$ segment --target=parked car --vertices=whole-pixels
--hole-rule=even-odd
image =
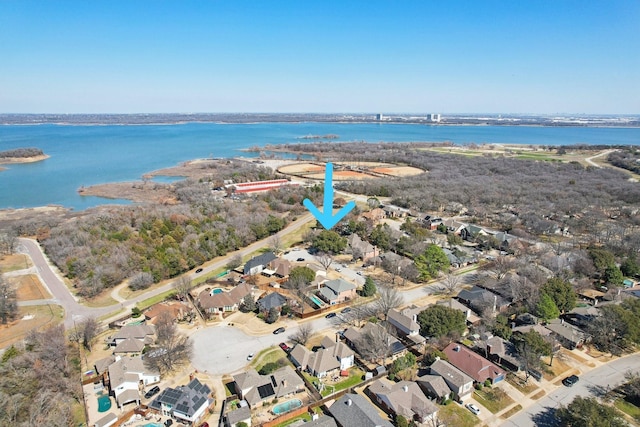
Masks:
[[[158,386],[154,386],[145,393],[144,397],[148,399],[155,395],[156,394],[160,391],[160,388]]]
[[[336,272],[340,272],[341,270],[342,269],[338,267],[334,269]]]
[[[167,419],[164,424],[164,425],[168,427],[172,425],[173,424],[173,420],[171,419]]]
[[[205,422],[201,424],[200,427],[209,427],[209,426],[208,422]]]
[[[329,313],[324,317],[328,319],[330,318],[333,318],[337,316],[336,313],[330,312],[332,313]]]
[[[254,353],[250,353],[247,357],[247,361],[251,361],[254,357]]]
[[[576,375],[572,375],[568,377],[567,377],[562,380],[563,385],[568,386],[566,387],[571,387],[576,383],[579,381],[579,377]]]
[[[300,262],[306,261],[305,260],[305,258],[300,257],[295,261]]]
[[[480,409],[475,405],[471,403],[470,403],[466,405],[465,405],[470,411],[476,415],[479,415],[480,411]]]
[[[203,270],[203,268],[200,268],[196,269],[195,273],[201,273]]]
[[[272,334],[279,334],[285,332],[285,328],[284,327],[280,327],[278,328],[272,332],[274,333]]]
[[[341,313],[345,314],[350,312],[353,310],[349,307],[347,307],[343,309],[342,308]]]
[[[287,352],[291,349],[290,348],[286,343],[282,342],[279,345],[279,346],[283,351]]]

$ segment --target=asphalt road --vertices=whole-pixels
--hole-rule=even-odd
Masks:
[[[571,387],[563,386],[538,401],[533,405],[521,411],[502,424],[503,427],[527,427],[532,426],[550,427],[559,425],[554,418],[555,409],[561,405],[566,406],[577,396],[598,396],[607,391],[607,386],[611,389],[625,382],[624,377],[626,372],[631,371],[636,373],[640,372],[640,354],[635,354],[613,361],[592,370],[580,376],[580,381]]]

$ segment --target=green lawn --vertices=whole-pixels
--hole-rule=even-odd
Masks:
[[[439,406],[438,418],[448,426],[465,427],[471,427],[476,426],[481,421],[467,409],[454,402],[453,402],[445,406]]]
[[[356,385],[363,381],[362,379],[364,372],[357,368],[352,368],[349,373],[350,373],[349,377],[345,379],[338,383],[331,383],[330,385],[326,385],[324,390],[320,394],[325,397],[330,395],[341,390],[347,389]],[[306,379],[313,384],[317,384],[320,380],[316,377],[311,375],[306,372],[302,372]]]
[[[145,300],[144,300],[137,304],[137,307],[141,310],[151,307],[153,305],[163,301],[167,299],[175,293],[174,289],[167,291]]]
[[[278,362],[281,358],[286,360],[286,354],[278,347],[270,347],[257,353],[251,363],[251,366],[258,371],[265,365],[268,363],[273,363]]]
[[[614,406],[621,411],[635,419],[635,420],[640,421],[640,408],[628,402],[622,398],[614,400]]]
[[[286,421],[277,425],[276,427],[284,427],[292,424],[300,420],[305,420],[305,422],[307,422],[311,421],[311,415],[308,413],[304,413],[304,414]]]
[[[480,404],[494,414],[505,408],[515,402],[499,388],[488,388],[486,387],[481,390],[475,390],[474,397]]]

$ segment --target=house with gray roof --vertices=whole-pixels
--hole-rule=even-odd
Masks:
[[[392,382],[385,378],[381,378],[372,383],[368,388],[368,393],[377,404],[386,412],[394,417],[401,415],[407,420],[422,423],[428,422],[436,417],[439,408],[427,398],[416,382],[408,381]]]
[[[121,343],[126,340],[134,339],[139,341],[143,344],[152,344],[154,341],[153,336],[155,333],[155,328],[151,325],[140,324],[136,325],[126,325],[121,328],[113,335],[111,343],[112,346],[117,347]]]
[[[347,393],[332,404],[329,408],[329,412],[336,422],[339,427],[393,427],[393,424],[387,420],[382,418],[375,407],[370,404],[364,397],[354,393]]]
[[[553,319],[547,323],[544,327],[551,332],[552,335],[565,347],[571,350],[582,347],[583,344],[588,341],[588,335],[584,333],[581,329],[562,320],[558,319]]]
[[[101,418],[93,424],[94,426],[95,427],[109,427],[116,424],[118,420],[118,416],[111,412],[110,412],[105,415],[105,416]]]
[[[247,406],[243,406],[235,410],[228,412],[225,417],[226,419],[226,426],[231,427],[236,427],[239,423],[244,422],[247,426],[251,426],[251,409]]]
[[[471,289],[464,289],[459,292],[457,296],[457,299],[464,304],[472,308],[476,313],[481,314],[486,311],[488,311],[494,315],[507,309],[509,304],[504,298],[486,289],[474,285]]]
[[[417,378],[416,382],[423,391],[425,395],[441,403],[448,399],[451,395],[452,391],[444,380],[442,376],[438,375],[431,375],[427,374]]]
[[[246,282],[237,285],[228,292],[216,292],[216,289],[208,289],[203,291],[198,294],[198,304],[202,311],[214,315],[223,315],[221,314],[237,311],[244,297],[250,294],[254,294],[255,299],[254,289],[253,286]],[[259,296],[260,292],[257,293]]]
[[[315,415],[315,420],[313,415],[312,420],[302,424],[305,427],[337,427],[337,424],[334,418],[325,415],[319,416]],[[289,425],[293,426],[292,424]]]
[[[290,358],[295,366],[307,371],[318,378],[322,378],[338,372],[351,368],[354,364],[354,351],[342,342],[337,342],[328,337],[324,337],[321,343],[322,347],[313,353],[300,344],[296,345],[289,355]]]
[[[417,314],[413,314],[409,316],[404,314],[403,312],[395,309],[391,309],[387,314],[387,321],[396,328],[397,331],[404,336],[419,335],[420,326],[417,322]]]
[[[368,260],[377,256],[379,252],[377,248],[369,243],[361,239],[360,236],[353,232],[347,239],[350,251],[354,259],[361,259],[364,263]]]
[[[277,258],[273,252],[267,252],[252,258],[245,264],[243,270],[243,274],[248,275],[256,275],[261,273],[271,262]]]
[[[172,417],[188,424],[192,424],[200,420],[205,411],[214,400],[209,397],[211,390],[207,385],[202,384],[196,377],[185,386],[180,386],[176,388],[166,388],[152,401],[149,407],[157,411],[163,415]]]
[[[382,337],[387,341],[388,357],[394,358],[403,354],[406,348],[397,338],[392,335],[380,324],[367,323],[361,328],[350,327],[343,334],[343,335],[350,347],[354,349],[362,356],[362,354],[358,347],[363,339],[367,339],[367,336],[373,336]]]
[[[514,371],[518,371],[523,368],[522,363],[517,356],[517,352],[514,344],[500,337],[489,334],[485,341],[486,350],[489,360],[495,361],[498,364]]]
[[[145,366],[141,356],[135,357],[117,357],[115,362],[108,366],[109,382],[109,386],[119,408],[127,403],[132,402],[140,403],[139,386],[141,385],[145,386],[160,382],[160,372],[149,369]]]
[[[317,293],[324,301],[332,305],[333,305],[357,298],[356,285],[341,278],[325,282]]]
[[[233,377],[234,379],[236,391],[240,398],[246,400],[250,407],[254,407],[262,405],[265,402],[291,395],[304,391],[304,383],[291,366],[285,366],[268,375],[261,375],[254,369],[250,369]]]
[[[281,294],[277,292],[272,292],[257,301],[258,308],[262,312],[269,312],[273,308],[280,310],[287,302],[287,298]]]
[[[472,378],[446,361],[438,359],[430,366],[430,373],[433,375],[440,375],[454,394],[456,399],[461,402],[472,394],[473,390],[473,378]]]

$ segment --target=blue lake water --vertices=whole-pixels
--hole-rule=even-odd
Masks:
[[[126,203],[126,201],[110,201],[102,198],[77,195],[78,188],[100,183],[137,180],[145,173],[196,158],[215,157],[250,156],[254,154],[239,152],[244,148],[272,144],[313,142],[301,138],[308,135],[338,134],[339,139],[331,141],[402,142],[439,142],[448,141],[458,144],[481,143],[497,143],[549,145],[569,145],[581,143],[595,145],[640,145],[640,128],[529,127],[519,126],[440,126],[381,123],[353,124],[325,123],[273,123],[239,124],[192,123],[175,125],[106,126],[44,125],[0,125],[0,151],[22,147],[38,147],[51,157],[44,161],[30,164],[6,165],[6,170],[0,172],[0,209],[42,206],[52,204],[61,205],[79,210],[106,203]]]

